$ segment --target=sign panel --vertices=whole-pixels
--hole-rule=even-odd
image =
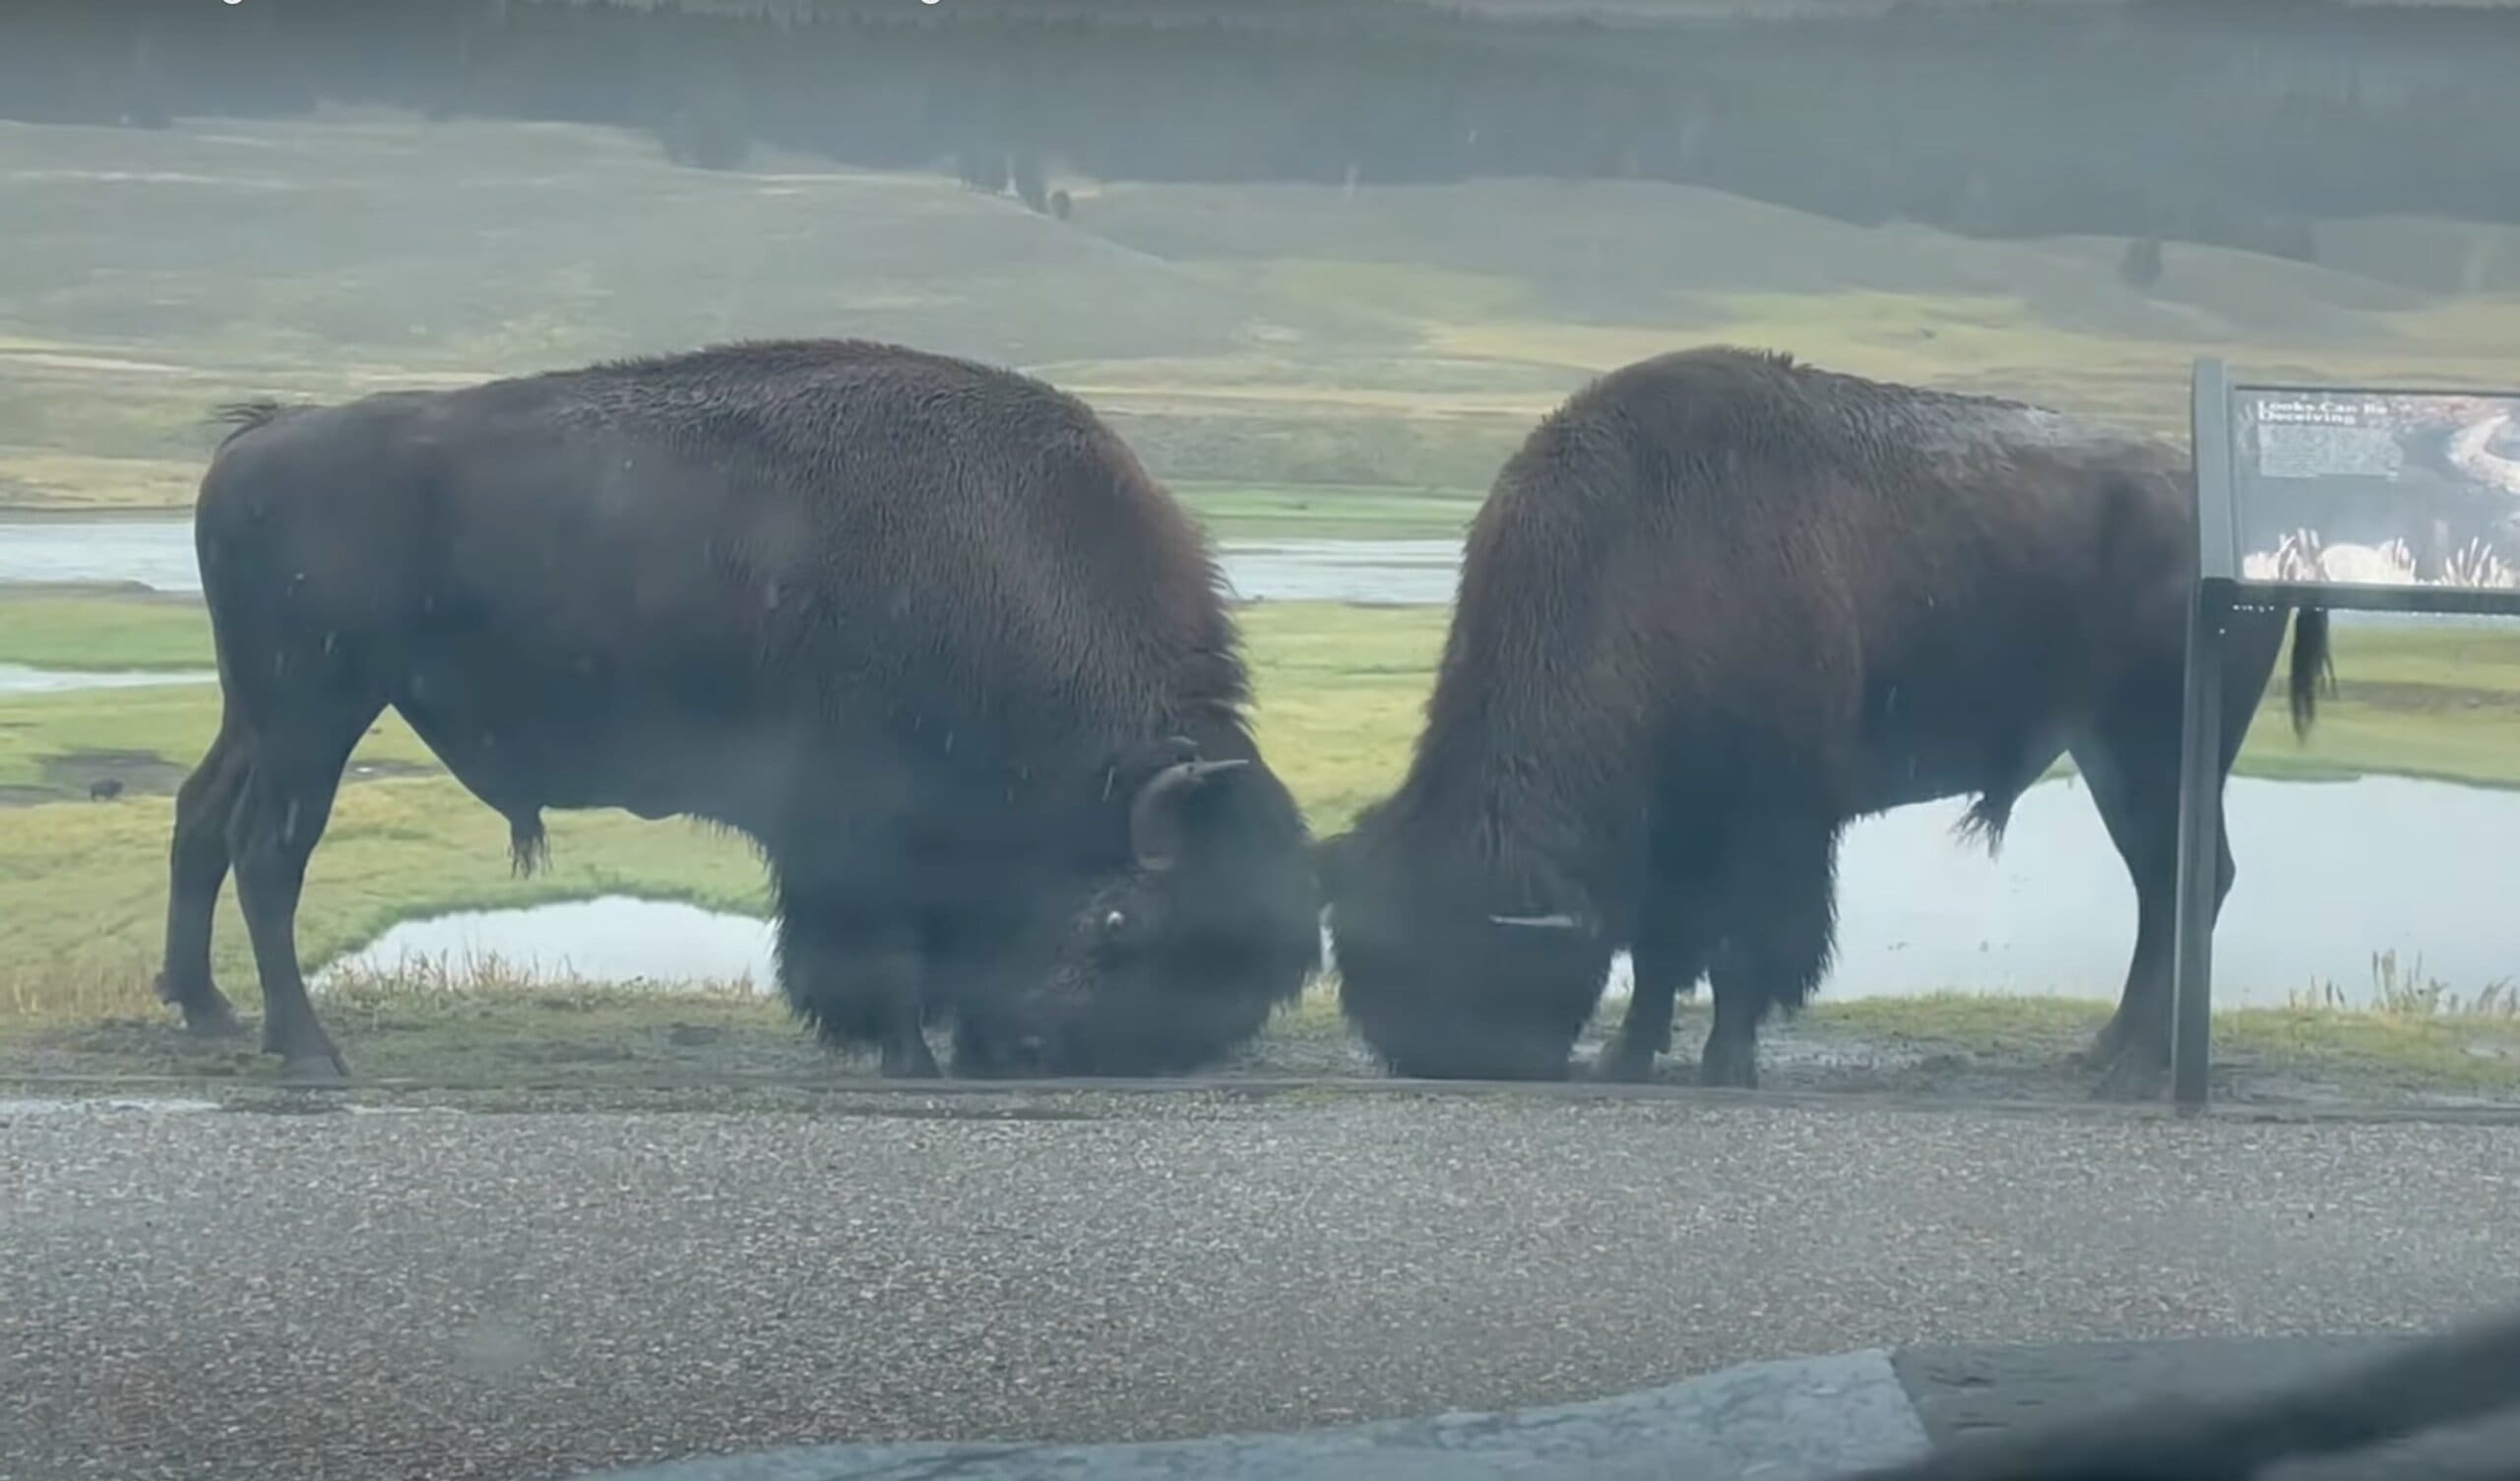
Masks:
[[[2512,590],[2520,587],[2520,396],[2240,387],[2231,393],[2234,512],[2240,581],[2422,589]]]
[[[2201,1106],[2209,1094],[2212,955],[2222,841],[2221,783],[2226,763],[2224,648],[2233,607],[2273,602],[2299,608],[2520,614],[2520,393],[2433,392],[2237,384],[2223,361],[2199,359],[2190,388],[2195,479],[2196,575],[2186,638],[2173,966],[2173,1094],[2184,1110]]]

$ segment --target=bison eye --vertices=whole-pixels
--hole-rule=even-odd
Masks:
[[[1111,911],[1103,918],[1102,925],[1106,932],[1115,933],[1122,929],[1126,923],[1125,913],[1116,909]]]

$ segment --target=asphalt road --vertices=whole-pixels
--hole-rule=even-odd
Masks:
[[[1537,1093],[1427,1096],[1323,1089],[1278,1094],[866,1096],[804,1110],[265,1115],[0,1107],[0,1472],[15,1481],[76,1476],[527,1478],[757,1447],[854,1439],[1122,1440],[1281,1429],[1604,1396],[1753,1360],[1913,1344],[2413,1330],[2520,1296],[2510,1218],[2520,1202],[2520,1126],[2481,1122],[2228,1120]]]

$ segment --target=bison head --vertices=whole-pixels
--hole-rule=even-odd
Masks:
[[[1574,1043],[1603,991],[1612,952],[1598,922],[1570,885],[1501,888],[1475,848],[1434,847],[1406,839],[1384,809],[1371,809],[1350,833],[1325,841],[1318,855],[1343,1012],[1395,1075],[1420,1078],[1519,1080],[1563,1078]]]
[[[1177,738],[1112,769],[1111,845],[1065,906],[1044,917],[1052,969],[999,1007],[966,1042],[988,1046],[966,1056],[977,1073],[1128,1076],[1177,1074],[1213,1063],[1257,1033],[1277,1006],[1294,999],[1319,963],[1319,904],[1300,812],[1283,784],[1257,757],[1202,758],[1193,742]]]

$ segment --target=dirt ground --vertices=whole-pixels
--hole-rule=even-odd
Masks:
[[[818,1049],[772,1004],[756,999],[616,990],[597,993],[335,1000],[324,1010],[352,1067],[351,1096],[580,1103],[656,1094],[821,1095],[878,1086],[871,1062]],[[1866,1097],[1986,1103],[2090,1104],[2099,1098],[2099,1076],[2074,1058],[2105,1011],[2098,1005],[2038,1000],[1941,1000],[1845,1002],[1771,1024],[1763,1037],[1760,1097]],[[2232,1014],[2217,1033],[2213,1094],[2224,1106],[2264,1110],[2520,1111],[2520,1019],[2481,1017],[2393,1018],[2379,1014]],[[0,1082],[101,1094],[181,1085],[226,1097],[279,1091],[275,1067],[248,1038],[205,1042],[186,1036],[169,1016],[83,1024],[0,1026]],[[1227,1064],[1192,1079],[1219,1086],[1393,1083],[1318,993]],[[1685,1009],[1655,1081],[1665,1091],[1693,1086],[1695,1052],[1707,1025],[1703,997]],[[1578,1093],[1632,1094],[1631,1087],[1582,1084],[1619,1005],[1609,1004],[1578,1049]],[[992,1082],[945,1080],[927,1087],[949,1096]],[[1692,1092],[1730,1099],[1745,1092]]]

